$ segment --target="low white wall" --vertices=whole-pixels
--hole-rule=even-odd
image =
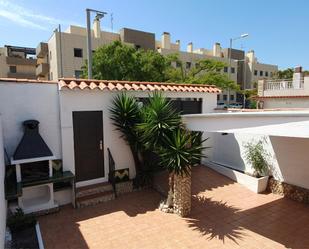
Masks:
[[[4,180],[5,172],[4,155],[3,150],[3,137],[1,119],[1,114],[0,116],[0,179],[1,177],[0,182],[0,248],[4,248],[5,234],[6,224],[7,204],[6,200],[5,199]]]
[[[268,154],[268,161],[271,167],[271,171],[275,179],[288,183],[309,189],[309,155],[308,151],[309,145],[309,138],[297,138],[248,134],[234,134],[222,135],[222,133],[208,133],[204,135],[209,137],[209,139],[206,143],[206,145],[212,147],[205,152],[209,156],[205,161],[209,160],[241,171],[252,172],[251,165],[246,161],[244,144],[252,141],[256,142],[260,140],[264,140],[264,147]]]
[[[285,108],[309,108],[309,97],[301,98],[279,98],[265,99],[263,100],[264,104],[263,105],[263,109]]]
[[[59,106],[58,85],[56,84],[40,83],[24,83],[4,82],[0,82],[0,113],[2,116],[4,140],[4,146],[10,159],[23,135],[23,121],[30,119],[35,119],[39,121],[39,131],[42,137],[57,158],[61,158],[61,145],[60,122]]]
[[[103,111],[103,126],[104,148],[104,156],[105,178],[107,181],[108,165],[108,157],[107,148],[111,148],[110,149],[115,161],[116,168],[130,168],[130,176],[132,179],[135,175],[133,158],[127,144],[120,136],[121,134],[117,131],[115,129],[110,118],[109,109],[112,105],[112,99],[121,92],[111,92],[96,90],[83,90],[60,90],[61,124],[63,159],[63,169],[70,170],[75,173],[73,128],[72,111]],[[202,111],[205,112],[212,112],[216,106],[216,94],[201,93],[173,92],[166,92],[164,95],[171,98],[203,98]],[[147,97],[150,92],[138,92],[133,91],[127,93],[139,97]]]

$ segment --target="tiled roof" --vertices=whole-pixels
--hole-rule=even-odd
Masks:
[[[92,90],[94,89],[116,91],[126,90],[131,91],[163,91],[186,92],[214,93],[219,93],[222,91],[218,87],[211,85],[186,84],[167,83],[151,82],[126,81],[104,80],[91,80],[79,79],[71,78],[73,79],[65,78],[63,79],[59,79],[59,89],[79,89],[83,90],[84,89],[88,89]]]

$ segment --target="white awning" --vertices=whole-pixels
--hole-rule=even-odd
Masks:
[[[183,115],[182,118],[188,129],[196,131],[228,133],[238,133],[255,134],[277,136],[309,138],[309,111],[271,111],[267,112],[247,112],[225,113],[192,114],[188,115]]]

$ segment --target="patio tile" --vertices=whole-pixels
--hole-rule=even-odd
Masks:
[[[297,203],[272,194],[262,194],[258,195],[238,184],[208,168],[201,166],[193,169],[192,198],[192,214],[186,218],[181,218],[176,215],[163,213],[157,209],[161,196],[153,190],[145,190],[121,196],[115,200],[92,207],[88,207],[81,209],[74,209],[69,206],[63,207],[60,212],[39,218],[45,248],[59,248],[63,249],[70,248],[144,248],[160,248],[165,249],[178,248],[230,248],[259,249],[276,248],[309,248],[309,225],[308,205]]]

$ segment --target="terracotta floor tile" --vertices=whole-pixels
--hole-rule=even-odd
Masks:
[[[62,208],[60,212],[39,218],[40,225],[44,243],[46,249],[53,248],[65,249],[74,248],[93,248],[160,249],[201,248],[214,249],[239,248],[250,249],[309,248],[309,209],[308,205],[300,204],[273,194],[255,194],[242,186],[206,167],[193,168],[192,179],[192,211],[190,216],[186,218],[181,218],[176,215],[161,213],[157,208],[162,197],[156,192],[152,190],[145,190],[121,196],[115,200],[92,207],[88,207],[80,209],[74,209],[68,206]]]

